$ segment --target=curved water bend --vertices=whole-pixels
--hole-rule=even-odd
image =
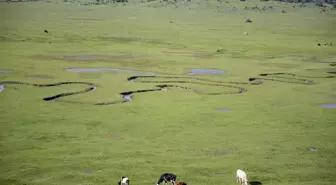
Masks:
[[[54,100],[62,97],[74,95],[88,92],[93,91],[96,89],[96,85],[92,84],[94,83],[84,82],[62,82],[47,84],[36,84],[24,82],[12,81],[0,81],[0,85],[2,85],[4,90],[4,84],[11,84],[28,85],[38,87],[50,87],[63,85],[70,84],[82,84],[90,86],[90,87],[83,90],[72,92],[68,92],[62,93],[49,97],[43,98],[44,101],[52,101]]]

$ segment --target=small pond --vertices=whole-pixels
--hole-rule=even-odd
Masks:
[[[0,85],[0,92],[4,90],[5,88],[5,86],[1,84]]]
[[[224,109],[220,109],[217,111],[222,112],[231,112],[231,110],[223,108]]]
[[[336,108],[336,103],[332,103],[328,104],[320,104],[320,106],[327,108]]]
[[[190,69],[192,70],[188,73],[191,75],[195,75],[206,74],[224,74],[224,71],[216,69],[212,69],[200,68],[196,68],[194,69]]]

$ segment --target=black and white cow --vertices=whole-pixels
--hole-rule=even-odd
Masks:
[[[162,174],[157,182],[157,185],[158,185],[163,182],[164,182],[166,185],[168,181],[169,182],[174,183],[172,182],[176,181],[176,175],[171,173],[165,173],[163,174]]]
[[[118,185],[130,185],[130,181],[127,177],[123,176],[122,178],[121,176],[120,182],[119,180]]]

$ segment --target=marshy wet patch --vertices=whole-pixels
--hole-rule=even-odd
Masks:
[[[6,74],[14,72],[15,71],[7,70],[1,70],[0,68],[0,74]]]
[[[77,60],[90,61],[94,61],[98,59],[97,57],[89,56],[63,56],[64,59],[71,60]]]
[[[46,79],[52,79],[54,78],[48,75],[38,74],[27,74],[29,75],[25,75],[25,77],[33,78]]]
[[[193,68],[195,69],[191,69],[189,72],[190,75],[196,75],[211,74],[222,74],[226,73],[222,70],[210,68]]]
[[[119,140],[124,139],[124,137],[123,136],[115,135],[110,135],[112,136],[107,136],[108,139]]]
[[[231,112],[231,110],[230,109],[222,108],[217,110],[220,112]]]
[[[199,156],[220,156],[230,154],[236,151],[236,149],[228,148],[224,149],[213,150],[200,152],[194,154],[194,155]]]
[[[211,59],[215,57],[214,54],[210,53],[209,53],[196,52],[192,54],[193,59],[194,58],[205,59]]]
[[[85,170],[84,173],[87,174],[92,174],[94,172],[91,170]]]
[[[306,62],[316,62],[318,60],[317,56],[311,55],[300,55],[292,54],[294,55],[285,56],[284,59],[293,61]]]
[[[114,37],[112,36],[108,37],[104,36],[100,36],[96,38],[106,41],[108,41],[116,43],[127,43],[136,42],[141,40],[141,38],[133,37]]]
[[[1,84],[0,85],[0,92],[4,90],[5,88],[5,86]]]
[[[336,99],[336,94],[334,94],[323,92],[315,92],[314,95],[320,96],[332,99]],[[331,88],[331,92],[334,90],[336,90],[336,89],[332,89]]]
[[[105,19],[97,18],[68,18],[67,19],[71,20],[75,20],[78,21],[76,20],[81,21],[102,21]]]
[[[132,61],[139,60],[144,58],[144,56],[139,54],[133,53],[129,53],[121,52],[119,53],[115,53],[106,55],[102,54],[79,54],[81,53],[73,54],[75,53],[69,54],[50,54],[44,55],[40,54],[31,56],[33,59],[44,60],[46,61],[51,60],[75,61],[90,62],[96,61],[101,62],[119,62]]]
[[[330,103],[326,104],[321,104],[319,105],[325,108],[334,109],[336,109],[336,103]]]
[[[276,62],[278,63],[272,62],[264,62],[262,63],[257,64],[259,65],[269,67],[275,67],[284,69],[295,68],[302,66],[298,63],[284,63]]]
[[[97,73],[91,72],[93,73],[88,72],[90,73],[80,73],[78,74],[79,78],[86,79],[99,79],[104,75],[101,73]]]
[[[45,60],[57,60],[74,61],[93,61],[104,60],[108,60],[109,58],[108,56],[98,55],[34,55],[33,57],[38,59]]]
[[[182,45],[174,44],[169,43],[162,40],[156,39],[152,39],[149,37],[126,37],[108,36],[99,36],[95,39],[101,40],[105,42],[110,42],[118,44],[126,44],[137,43],[153,45],[157,45],[174,46],[179,48],[183,48],[183,46]]]
[[[140,71],[130,70],[114,68],[68,68],[64,70],[67,72],[73,72],[86,73],[103,72],[118,72],[125,73],[142,74],[153,75],[157,73],[152,72]]]
[[[186,56],[190,56],[194,53],[192,51],[184,50],[163,50],[162,53],[170,55],[179,55]]]
[[[193,51],[180,49],[165,49],[167,50],[163,50],[162,53],[168,55],[177,55],[182,56],[195,58],[206,59],[214,58],[216,56],[212,53],[210,53],[203,51]]]
[[[17,38],[13,38],[2,36],[0,36],[0,42],[20,42],[24,41],[24,40]]]

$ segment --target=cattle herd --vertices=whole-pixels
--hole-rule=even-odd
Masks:
[[[187,185],[187,183],[182,181],[176,181],[176,175],[172,173],[165,173],[160,176],[160,177],[157,181],[157,185],[161,185],[159,184],[164,183],[166,184],[171,181],[172,185]],[[238,183],[242,184],[247,185],[248,181],[247,179],[247,175],[243,170],[239,169],[238,169],[236,173],[236,177],[237,183]],[[130,181],[128,177],[123,176],[118,183],[118,185],[130,185]]]

